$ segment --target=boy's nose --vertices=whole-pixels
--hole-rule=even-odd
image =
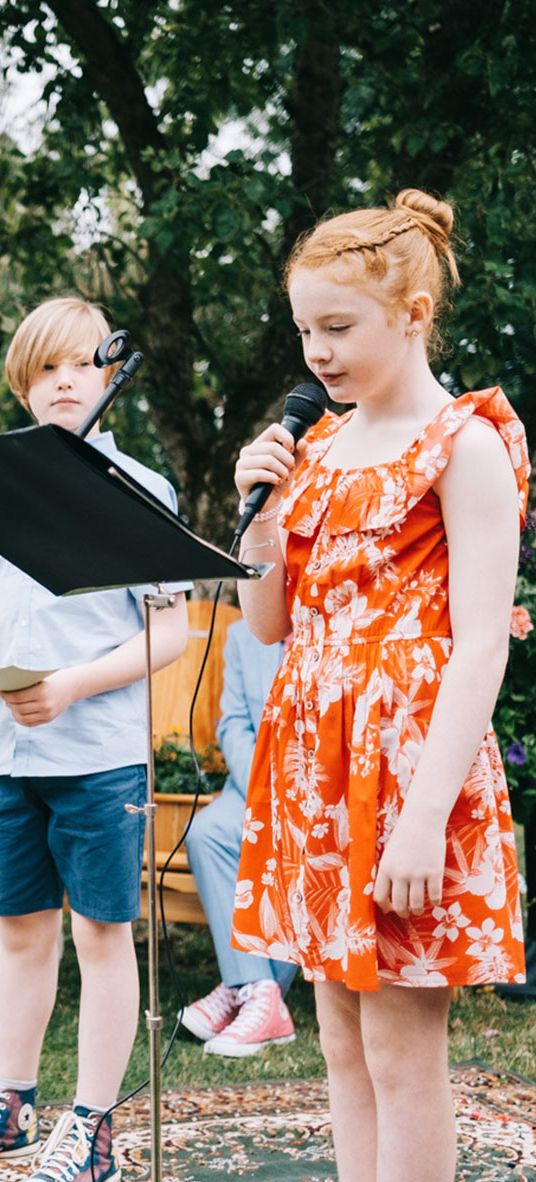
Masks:
[[[57,387],[62,389],[71,387],[73,383],[72,374],[70,367],[66,365],[62,364],[57,366],[56,375],[56,383]]]

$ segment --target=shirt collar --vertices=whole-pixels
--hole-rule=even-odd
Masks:
[[[112,431],[108,431],[101,433],[94,438],[87,441],[101,453],[109,457],[114,456],[118,454],[118,449],[115,442],[114,436]]]

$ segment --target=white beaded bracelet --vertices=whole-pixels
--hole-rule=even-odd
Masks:
[[[258,512],[253,519],[253,521],[260,522],[267,521],[276,517],[279,512],[280,504],[278,504],[264,512]],[[239,515],[243,514],[246,508],[245,502],[240,498],[238,510]]]

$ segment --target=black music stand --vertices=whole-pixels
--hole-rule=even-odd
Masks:
[[[111,460],[76,435],[56,425],[17,430],[0,436],[0,494],[4,508],[0,520],[0,554],[58,596],[106,588],[156,584],[158,593],[144,596],[146,650],[148,798],[144,811],[147,819],[148,879],[149,1009],[145,1012],[150,1044],[151,1128],[152,1151],[151,1182],[161,1182],[160,1056],[161,1052],[158,977],[158,929],[156,907],[156,871],[154,769],[152,733],[150,609],[171,606],[175,599],[159,584],[196,578],[211,579],[259,577],[267,568],[243,565],[216,547],[198,538],[181,520]]]

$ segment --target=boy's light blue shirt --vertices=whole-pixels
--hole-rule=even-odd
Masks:
[[[115,649],[143,628],[143,595],[155,589],[150,586],[94,592],[66,598],[57,597],[0,556],[0,666],[16,665],[23,668],[42,670],[63,668],[92,661]],[[33,728],[24,727],[14,722],[11,710],[0,700],[0,773],[18,777],[86,774],[146,762],[145,683],[140,680],[119,689],[77,701],[52,722]],[[92,445],[109,457],[166,505],[176,511],[176,494],[167,480],[118,450],[111,432],[106,432],[91,440]],[[174,592],[191,589],[190,582],[168,584]]]

